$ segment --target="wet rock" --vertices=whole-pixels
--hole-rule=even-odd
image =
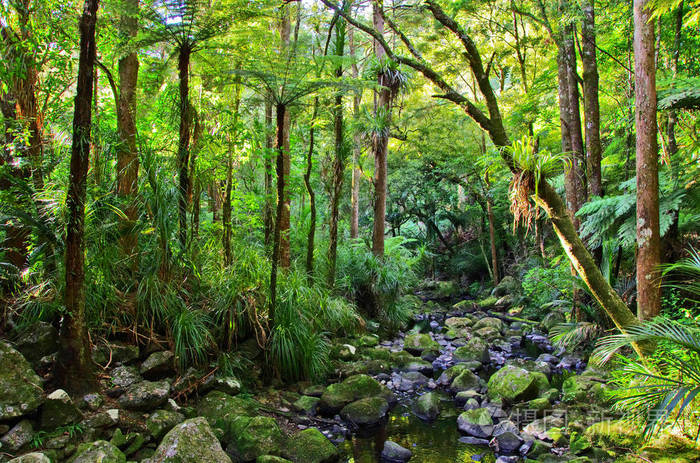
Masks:
[[[464,411],[480,408],[480,404],[479,403],[476,399],[472,398],[470,398],[464,403],[463,408]]]
[[[485,317],[478,320],[473,326],[473,330],[477,331],[478,330],[484,328],[490,328],[499,332],[500,332],[504,329],[504,325],[503,321],[498,318],[492,317]]]
[[[51,324],[43,322],[37,322],[23,332],[14,344],[16,348],[33,367],[38,367],[42,358],[57,352],[59,347],[58,334],[57,330]]]
[[[432,421],[438,417],[439,413],[440,398],[438,394],[433,392],[429,392],[418,397],[414,402],[412,409],[416,416],[423,420]]]
[[[480,378],[476,375],[469,369],[465,369],[456,377],[454,379],[450,385],[450,388],[452,391],[459,392],[478,388],[480,384]]]
[[[536,397],[539,390],[537,380],[533,374],[524,369],[510,365],[506,365],[491,376],[488,382],[488,395],[490,399],[500,398],[506,402],[511,403],[519,402],[529,400]]]
[[[224,430],[223,442],[227,442],[231,438],[232,430],[232,425],[240,416],[252,416],[257,414],[260,405],[252,399],[243,398],[239,396],[230,396],[219,391],[212,391],[197,403],[196,415],[205,417],[212,427]]]
[[[336,447],[316,428],[308,428],[291,437],[287,451],[293,462],[300,463],[332,463],[338,461],[339,457],[339,453]]]
[[[415,360],[410,362],[409,362],[399,369],[400,371],[413,372],[413,371],[418,372],[425,375],[432,375],[433,371],[433,365],[427,361],[419,360]]]
[[[47,457],[44,453],[34,452],[33,453],[29,453],[13,459],[7,463],[52,463],[48,456]]]
[[[308,396],[303,396],[293,403],[294,409],[299,412],[308,415],[315,415],[318,403],[320,402],[320,398],[316,397]]]
[[[426,376],[416,371],[408,372],[401,375],[397,388],[400,391],[404,392],[413,391],[425,386],[428,384],[429,380]]]
[[[10,431],[0,438],[0,449],[4,452],[15,453],[27,444],[31,442],[34,434],[34,430],[30,421],[25,419],[21,421],[11,428]]]
[[[251,461],[262,455],[281,455],[286,443],[285,437],[282,433],[275,419],[270,417],[265,416],[245,417],[246,416],[237,418],[232,424],[232,437],[231,442],[227,450],[228,451],[243,461]]]
[[[559,358],[551,354],[545,353],[542,354],[537,357],[536,362],[542,362],[547,363],[551,365],[555,365],[559,363]]]
[[[0,341],[0,422],[26,415],[36,410],[43,403],[43,389],[41,380],[21,354],[7,343]]]
[[[356,427],[369,426],[373,426],[379,424],[386,416],[389,409],[389,404],[384,398],[376,396],[358,400],[347,405],[341,410],[340,414],[343,419]]]
[[[360,399],[378,396],[385,399],[388,403],[392,403],[396,400],[390,390],[371,377],[366,375],[361,374],[347,378],[342,382],[329,385],[321,396],[321,400],[318,405],[319,412],[326,415],[334,415],[344,407],[350,403]]]
[[[224,452],[206,420],[201,417],[197,417],[186,421],[176,426],[166,434],[163,440],[148,463],[201,463],[206,462],[231,463],[229,456]]]
[[[412,452],[409,450],[392,441],[385,441],[381,454],[382,461],[394,463],[401,463],[410,460],[412,456]]]
[[[458,439],[460,443],[464,443],[469,445],[482,446],[488,446],[489,444],[489,440],[487,439],[479,438],[471,436],[463,436]]]
[[[509,420],[502,420],[494,426],[493,435],[496,436],[506,432],[510,432],[515,434],[519,434],[518,428],[516,424]]]
[[[164,351],[160,352],[155,352],[148,357],[141,365],[139,371],[144,378],[151,380],[161,379],[175,373],[174,368],[174,354],[170,351]]]
[[[309,396],[316,397],[320,398],[323,393],[325,390],[325,386],[321,385],[312,385],[303,389],[302,394],[306,396]]]
[[[111,373],[111,381],[112,385],[118,387],[122,388],[126,388],[142,380],[137,368],[133,366],[120,366],[113,369]]]
[[[462,317],[452,317],[445,320],[445,326],[449,329],[453,329],[458,330],[470,327],[473,323],[472,318]]]
[[[151,414],[146,422],[146,427],[149,433],[155,440],[159,440],[169,431],[175,426],[185,420],[185,417],[181,414],[176,412],[164,410],[158,410]]]
[[[455,400],[458,406],[462,406],[470,399],[481,400],[481,395],[474,390],[466,390],[460,391],[455,395]]]
[[[483,408],[469,410],[460,414],[457,421],[458,429],[464,433],[479,438],[487,438],[491,436],[494,428],[491,415],[487,409]]]
[[[236,378],[231,376],[217,377],[212,376],[202,384],[201,392],[204,393],[208,392],[212,390],[219,391],[232,396],[237,395],[241,389],[241,382]]]
[[[410,353],[414,355],[420,355],[424,350],[429,349],[440,349],[439,344],[432,339],[428,334],[421,333],[417,333],[406,336],[404,340],[404,349]]]
[[[128,410],[152,410],[161,406],[167,401],[170,390],[170,386],[168,382],[164,381],[155,382],[147,381],[141,381],[128,387],[125,393],[119,397],[118,402],[120,406]]]
[[[82,420],[82,414],[74,404],[69,395],[63,389],[58,389],[47,396],[41,412],[41,427],[44,429],[51,429],[76,423]]]
[[[508,431],[501,433],[493,438],[490,443],[491,448],[497,453],[509,455],[517,453],[518,450],[523,442],[520,436],[515,433]]]
[[[126,463],[126,457],[115,445],[103,440],[80,445],[74,457],[70,460],[70,463],[93,463],[97,462],[104,463]]]

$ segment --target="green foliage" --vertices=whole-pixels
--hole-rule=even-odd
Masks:
[[[700,407],[697,397],[700,392],[700,333],[696,326],[683,325],[677,322],[660,319],[628,328],[627,334],[612,335],[601,339],[591,361],[601,363],[610,360],[619,349],[629,346],[633,342],[645,342],[656,346],[654,353],[645,360],[630,358],[620,355],[616,357],[618,362],[617,376],[614,383],[617,387],[613,393],[618,408],[624,411],[629,419],[645,422],[644,434],[648,438],[656,434],[673,419],[672,425],[678,425],[682,417],[688,419],[692,433],[698,428],[698,411]]]
[[[574,278],[571,274],[570,269],[565,260],[560,260],[559,262],[550,267],[546,267],[536,266],[527,271],[523,277],[522,284],[524,292],[528,299],[528,307],[535,312],[541,312],[545,305],[550,304],[552,301],[561,300],[571,301],[573,290]]]

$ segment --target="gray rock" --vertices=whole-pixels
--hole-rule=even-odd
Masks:
[[[311,396],[303,396],[293,403],[294,409],[298,411],[307,415],[314,415],[316,412],[317,406],[320,401],[320,398]]]
[[[490,443],[491,448],[497,453],[509,455],[517,452],[523,442],[519,435],[509,431],[501,433],[493,438]]]
[[[127,390],[118,400],[119,405],[124,408],[130,410],[152,410],[158,408],[167,401],[170,390],[170,386],[168,382],[164,381],[155,382],[147,381],[143,381],[131,385]]]
[[[74,404],[69,395],[63,389],[58,389],[47,396],[41,412],[41,428],[51,430],[63,426],[76,423],[82,420],[82,414]]]
[[[43,322],[37,322],[22,333],[14,344],[18,351],[35,367],[39,366],[41,359],[58,351],[59,346],[57,330],[51,324]]]
[[[92,411],[97,411],[104,401],[102,397],[99,393],[90,393],[85,395],[81,399],[79,408],[86,408]]]
[[[37,452],[32,452],[34,453],[29,453],[13,459],[7,463],[51,463],[51,460],[45,454]]]
[[[464,443],[469,445],[484,446],[488,446],[489,444],[489,440],[487,439],[478,438],[471,436],[463,436],[458,439],[460,443]]]
[[[150,380],[161,379],[175,373],[174,372],[174,353],[170,351],[164,351],[160,352],[156,352],[150,355],[141,365],[139,371],[143,377]]]
[[[398,388],[399,390],[404,392],[418,389],[428,384],[429,379],[424,375],[416,371],[413,371],[402,374]]]
[[[457,421],[459,431],[478,438],[487,438],[491,436],[494,428],[491,415],[487,409],[483,408],[469,410],[460,414]]]
[[[213,390],[222,392],[231,396],[237,395],[241,389],[241,382],[235,377],[228,376],[226,377],[212,377],[203,384],[201,392],[204,393]]]
[[[114,343],[104,343],[97,346],[92,354],[93,361],[101,365],[113,364],[124,364],[132,362],[139,358],[139,346],[116,342]]]
[[[31,442],[34,434],[34,430],[30,421],[25,419],[16,424],[11,430],[0,439],[0,447],[3,452],[15,453],[27,444]]]
[[[126,388],[142,380],[137,368],[133,366],[120,366],[112,370],[111,375],[111,379],[112,385],[123,388]]]
[[[389,405],[386,400],[380,397],[371,397],[353,402],[347,405],[341,410],[340,414],[342,418],[357,427],[366,426],[373,426],[379,424],[386,416],[389,409]]]
[[[8,420],[28,414],[36,410],[43,402],[43,392],[42,381],[22,355],[8,344],[0,341],[0,422]]]
[[[382,460],[385,461],[395,463],[401,463],[410,460],[412,456],[412,452],[409,450],[392,441],[386,441],[382,450],[381,455]]]
[[[231,463],[231,459],[224,451],[205,418],[199,417],[181,423],[168,432],[150,460],[153,463],[202,463],[206,462]]]
[[[287,447],[288,455],[293,461],[301,463],[333,463],[337,461],[339,457],[338,449],[317,428],[308,428],[296,434],[291,438]],[[256,461],[260,462],[260,458]]]

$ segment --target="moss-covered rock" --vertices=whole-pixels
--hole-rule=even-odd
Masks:
[[[479,408],[477,409],[468,410],[460,414],[457,421],[458,427],[461,432],[477,438],[487,438],[491,436],[494,428],[492,416],[488,409],[484,408]]]
[[[299,412],[309,415],[314,415],[316,411],[318,403],[320,402],[320,398],[316,397],[308,396],[303,396],[293,403],[294,409]]]
[[[386,416],[389,409],[389,403],[382,397],[375,396],[355,401],[343,407],[340,413],[341,417],[355,427],[372,426],[379,424]]]
[[[32,424],[29,420],[23,419],[14,426],[4,435],[0,439],[0,448],[4,452],[15,453],[26,445],[30,443],[34,435],[34,430]]]
[[[497,318],[493,317],[484,317],[475,322],[473,326],[473,330],[477,331],[483,328],[490,328],[498,332],[502,331],[504,327],[503,321]]]
[[[156,440],[160,440],[165,434],[178,424],[184,421],[185,417],[181,414],[177,412],[168,410],[158,410],[151,414],[146,422],[146,427],[151,436]]]
[[[149,463],[201,463],[206,462],[231,463],[231,459],[223,450],[206,419],[198,417],[180,423],[167,433],[151,458]]]
[[[262,455],[264,456],[260,456],[254,461],[257,463],[293,463],[289,460],[278,456],[270,455]]]
[[[224,432],[223,440],[227,442],[231,439],[232,427],[236,420],[242,417],[254,416],[258,411],[260,406],[256,401],[238,396],[231,396],[219,391],[212,391],[197,403],[196,414],[205,418],[212,427],[222,429]]]
[[[606,387],[603,380],[594,376],[582,375],[575,375],[566,379],[562,385],[562,401],[566,403],[589,402],[600,404],[606,404],[609,400],[606,394]]]
[[[450,389],[454,392],[458,392],[475,389],[479,387],[481,383],[480,378],[469,369],[466,369],[457,376],[453,380],[450,385]]]
[[[643,447],[640,452],[642,456],[655,463],[696,463],[700,461],[700,444],[689,439],[668,433],[663,433]]]
[[[460,287],[456,282],[452,281],[438,281],[437,286],[434,293],[436,297],[446,298],[451,297],[458,295],[461,291]]]
[[[175,357],[172,351],[153,352],[141,365],[139,371],[144,378],[151,380],[160,379],[168,376],[174,373],[175,361]]]
[[[519,293],[522,289],[521,283],[511,276],[509,275],[502,278],[498,285],[492,290],[491,295],[495,297],[501,297],[507,294]]]
[[[289,457],[296,463],[332,463],[338,461],[339,457],[339,453],[336,447],[316,428],[308,428],[291,437],[287,451]]]
[[[487,363],[490,359],[488,344],[481,338],[474,337],[468,341],[465,345],[458,348],[453,352],[453,357],[456,361],[460,362],[477,361],[481,363]]]
[[[507,403],[515,403],[530,400],[537,397],[539,389],[536,375],[524,369],[510,365],[506,365],[491,376],[488,382],[488,394],[489,398],[494,399],[500,398]]]
[[[467,317],[452,317],[445,320],[445,327],[452,329],[457,329],[457,330],[466,328],[470,327],[473,323],[472,319]],[[462,301],[465,302],[467,301]]]
[[[439,349],[440,348],[439,344],[430,337],[430,335],[423,333],[417,333],[406,336],[404,340],[404,349],[410,353],[416,355],[420,355],[424,350],[429,349]]]
[[[233,423],[232,432],[232,439],[230,449],[241,461],[251,461],[262,455],[283,455],[283,450],[286,446],[286,439],[279,427],[275,419],[267,416],[257,416],[253,417],[241,417]]]
[[[72,424],[79,422],[82,418],[82,414],[74,404],[69,395],[63,389],[58,389],[47,396],[41,411],[41,424],[42,428],[51,430],[55,428]]]
[[[0,422],[8,420],[28,414],[36,410],[43,403],[43,389],[41,380],[22,355],[8,344],[0,341]]]
[[[41,359],[58,351],[59,343],[58,332],[51,324],[44,322],[37,322],[23,331],[14,344],[17,349],[25,358],[29,363],[35,367],[39,365]]]
[[[46,454],[37,452],[32,452],[34,453],[29,453],[13,459],[7,463],[51,463],[50,458]]]
[[[434,392],[429,392],[422,395],[415,400],[412,407],[414,414],[423,420],[430,421],[434,420],[438,417],[439,413],[440,398],[438,394]]]
[[[642,441],[642,434],[638,427],[626,422],[614,420],[610,420],[597,423],[590,426],[586,429],[583,435],[592,445],[598,447],[623,449],[634,448],[638,448]]]
[[[104,440],[80,445],[74,457],[70,460],[70,463],[94,463],[98,462],[103,463],[126,463],[126,457],[117,447],[110,443]]]
[[[391,404],[395,399],[390,390],[371,377],[363,374],[350,376],[342,382],[329,385],[324,392],[318,405],[319,412],[328,415],[334,415],[344,407],[350,403],[360,399],[372,397],[380,397]]]

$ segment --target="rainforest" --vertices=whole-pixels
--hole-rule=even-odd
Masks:
[[[0,0],[0,463],[559,463],[700,463],[700,0]]]

